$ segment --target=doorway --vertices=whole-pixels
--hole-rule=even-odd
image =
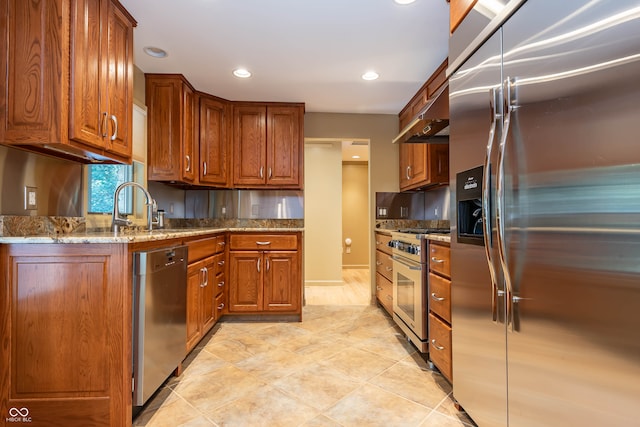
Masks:
[[[372,301],[369,262],[370,243],[369,204],[370,183],[369,166],[369,155],[370,145],[368,139],[314,139],[305,139],[305,237],[304,242],[305,300],[308,305],[369,305]]]

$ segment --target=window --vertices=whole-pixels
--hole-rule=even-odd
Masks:
[[[114,193],[118,185],[122,183],[133,179],[133,167],[130,165],[122,165],[100,164],[100,165],[88,165],[88,213],[93,214],[98,214],[102,213],[109,214],[113,213],[113,201]],[[119,212],[125,214],[133,214],[133,196],[132,188],[128,187],[121,192],[119,202]]]

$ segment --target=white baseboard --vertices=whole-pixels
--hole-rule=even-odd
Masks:
[[[344,284],[342,280],[337,281],[335,280],[306,280],[305,282],[305,286],[341,286]]]
[[[370,266],[368,264],[364,265],[357,264],[359,265],[342,265],[342,269],[368,269],[369,267]]]

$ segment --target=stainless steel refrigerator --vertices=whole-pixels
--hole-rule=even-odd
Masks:
[[[530,0],[493,2],[505,7],[492,10],[490,2],[481,1],[450,39],[450,139],[453,396],[479,426],[639,426],[640,378],[640,1],[625,0]]]

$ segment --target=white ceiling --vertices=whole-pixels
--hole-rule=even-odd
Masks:
[[[139,23],[134,33],[134,63],[146,73],[182,73],[199,90],[231,100],[305,102],[307,112],[364,113],[397,114],[444,59],[448,51],[448,3],[444,0],[419,0],[409,5],[398,5],[390,0],[119,0]],[[144,46],[161,47],[169,53],[165,59],[152,58],[141,51]],[[242,80],[232,76],[232,70],[244,66],[254,74],[251,78]],[[377,81],[363,81],[361,75],[372,68],[381,76]]]

